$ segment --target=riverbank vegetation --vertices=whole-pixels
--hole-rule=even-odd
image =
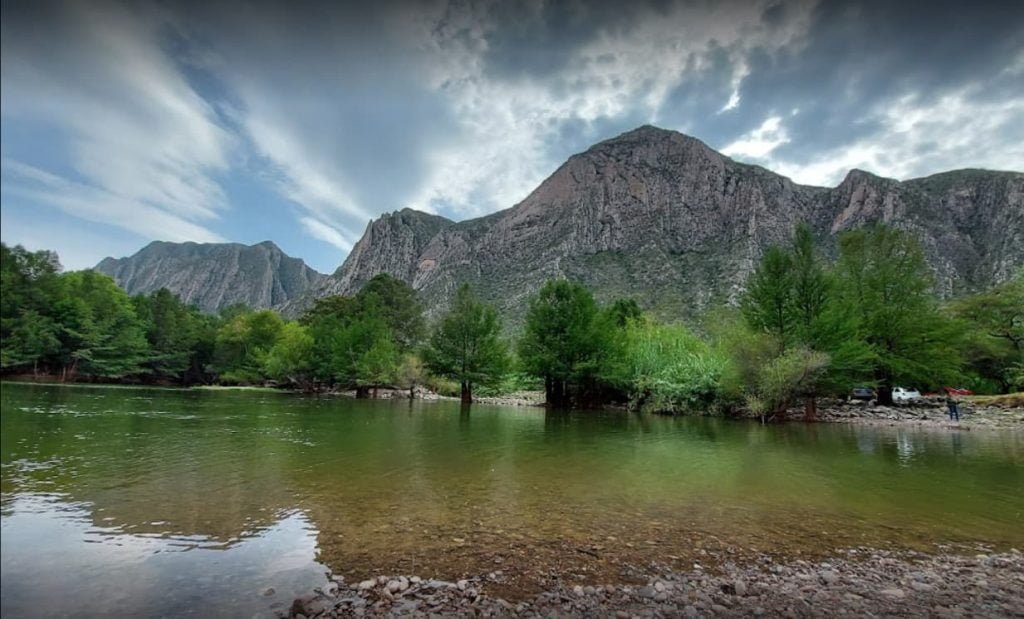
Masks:
[[[359,397],[372,397],[380,387],[425,388],[471,401],[473,396],[542,387],[551,406],[621,403],[637,409],[672,413],[740,410],[768,417],[802,404],[806,418],[815,418],[818,397],[847,394],[852,386],[873,385],[881,403],[889,403],[894,385],[936,390],[948,385],[966,386],[980,393],[1005,393],[1024,388],[1024,272],[991,289],[943,303],[935,294],[922,249],[909,234],[879,225],[841,234],[831,260],[806,227],[798,227],[790,246],[768,248],[736,304],[711,309],[699,325],[664,324],[645,314],[635,299],[616,299],[602,305],[582,283],[552,279],[531,299],[520,334],[510,339],[495,309],[480,300],[463,284],[450,306],[429,325],[417,295],[407,284],[386,274],[375,276],[353,297],[334,296],[317,299],[298,320],[287,320],[274,311],[230,306],[217,315],[203,314],[164,289],[131,298],[108,277],[92,271],[62,272],[55,253],[2,246],[0,255],[0,365],[5,374],[45,376],[65,381],[134,382],[173,385],[275,385],[307,391],[355,390]]]

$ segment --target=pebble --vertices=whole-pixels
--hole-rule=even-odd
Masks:
[[[861,548],[855,553],[844,551],[829,563],[785,562],[762,555],[738,567],[732,563],[714,566],[714,571],[665,572],[663,568],[647,577],[647,586],[565,584],[514,604],[481,591],[478,582],[494,582],[494,578],[466,578],[456,581],[426,580],[413,576],[394,576],[370,579],[338,591],[333,586],[295,600],[289,612],[292,617],[430,616],[529,617],[600,616],[627,617],[770,616],[806,617],[821,614],[855,616],[881,615],[912,616],[925,612],[937,616],[1012,616],[1024,603],[1024,557],[1019,552],[991,553],[984,558],[899,552]],[[646,572],[637,566],[623,565],[622,576],[643,578]],[[570,576],[550,574],[555,580]]]

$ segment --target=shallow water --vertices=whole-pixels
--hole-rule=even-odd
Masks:
[[[1024,433],[941,432],[841,425],[762,425],[710,419],[672,419],[611,412],[546,413],[542,410],[474,406],[469,413],[450,402],[367,401],[242,391],[186,391],[4,384],[0,398],[0,541],[2,548],[0,595],[3,616],[80,614],[239,615],[286,609],[294,595],[324,582],[327,566],[351,579],[382,572],[448,577],[499,569],[514,576],[529,566],[574,573],[582,580],[611,577],[624,562],[660,561],[685,565],[719,553],[740,557],[748,551],[806,555],[859,544],[933,549],[936,543],[974,543],[1024,547]]]

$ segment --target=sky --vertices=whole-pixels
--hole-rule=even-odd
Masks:
[[[681,131],[738,160],[762,165],[803,184],[836,185],[852,167],[901,180],[966,167],[1024,171],[1024,2],[714,0],[609,2],[488,0],[401,2],[59,2],[3,2],[0,20],[0,237],[5,243],[57,250],[66,269],[87,268],[106,256],[128,256],[152,240],[255,243],[269,239],[322,272],[334,272],[374,216],[408,207],[462,220],[515,205],[571,155],[645,123]]]

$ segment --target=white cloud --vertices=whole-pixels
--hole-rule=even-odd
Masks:
[[[901,179],[918,177],[958,168],[972,167],[1002,170],[1024,170],[1024,128],[1019,121],[1024,115],[1024,99],[989,101],[978,97],[977,87],[966,87],[935,100],[922,100],[915,96],[906,96],[894,103],[867,112],[866,117],[879,120],[880,128],[876,133],[815,156],[811,162],[794,162],[762,155],[757,161],[799,183],[828,186],[836,185],[854,167],[881,175]]]
[[[110,256],[117,257],[131,255],[137,251],[144,240],[132,235],[114,238],[100,231],[91,230],[80,221],[72,218],[46,217],[44,225],[29,213],[18,211],[6,211],[0,221],[0,233],[6,243],[23,245],[30,250],[58,250],[60,261],[65,270],[76,270],[93,267],[104,258]]]
[[[176,241],[221,242],[226,240],[218,234],[175,214],[147,203],[130,200],[100,188],[68,180],[48,172],[17,161],[5,158],[2,162],[5,195],[30,202],[52,206],[80,219],[119,227],[149,239]]]
[[[346,252],[351,250],[353,244],[337,229],[323,222],[308,216],[304,216],[299,219],[301,223],[308,233],[313,237],[328,243]]]
[[[761,125],[739,139],[724,147],[721,152],[731,157],[746,157],[756,159],[763,159],[778,147],[790,141],[785,129],[781,124],[782,118],[778,116],[772,116],[764,120]]]
[[[719,114],[730,110],[735,109],[739,106],[740,102],[740,96],[738,90],[734,89],[725,105],[719,110]]]
[[[558,129],[565,120],[587,124],[627,117],[656,124],[669,94],[679,85],[711,69],[708,51],[713,46],[731,50],[733,95],[724,109],[739,105],[739,87],[748,72],[744,58],[749,49],[767,53],[787,44],[796,44],[806,31],[812,2],[800,2],[793,14],[800,16],[785,28],[770,30],[759,26],[767,3],[713,3],[699,6],[673,5],[667,14],[653,11],[639,17],[632,26],[600,31],[593,40],[573,51],[564,68],[554,76],[502,78],[489,74],[484,61],[489,34],[503,25],[491,21],[487,4],[446,16],[443,29],[425,21],[430,36],[425,39],[431,84],[448,97],[460,121],[461,131],[432,152],[428,160],[429,173],[411,203],[414,209],[443,204],[460,217],[476,216],[515,204],[544,179],[560,161],[550,160],[551,147],[561,139]]]
[[[221,238],[198,223],[217,219],[228,203],[215,175],[226,170],[233,139],[218,123],[214,111],[195,91],[158,43],[164,23],[158,11],[131,12],[120,4],[67,3],[54,12],[55,26],[49,37],[5,28],[3,43],[3,122],[27,121],[47,127],[62,139],[67,162],[81,181],[72,181],[14,165],[12,171],[42,183],[42,187],[15,187],[13,193],[59,207],[74,216],[119,226],[155,239],[204,240]],[[61,152],[55,140],[51,147],[56,154]]]

